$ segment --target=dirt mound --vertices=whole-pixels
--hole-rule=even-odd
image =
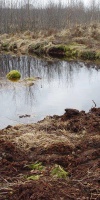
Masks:
[[[21,174],[21,170],[22,172],[24,166],[28,161],[29,160],[27,154],[16,147],[15,145],[8,141],[0,140],[0,162],[1,160],[0,165],[0,170],[2,177],[1,175],[1,179],[5,177],[8,179],[19,174],[19,171]]]
[[[71,189],[71,185],[68,185],[66,182],[62,181],[62,183],[58,180],[59,181],[45,180],[40,180],[42,181],[33,182],[32,184],[32,182],[18,186],[15,188],[16,192],[14,193],[13,198],[10,197],[11,200],[17,200],[15,199],[24,200],[40,200],[44,199],[45,200],[54,200],[52,199],[58,200],[60,197],[64,199],[64,200],[68,199],[72,199],[75,200],[76,198],[76,192],[81,198],[82,194],[79,190],[77,186],[76,187],[73,191],[73,189]],[[67,193],[66,189],[67,187],[68,191]],[[71,194],[68,194],[69,193]]]
[[[86,113],[83,111],[79,112],[78,110],[69,109],[65,109],[66,112],[65,113],[62,117],[61,119],[65,121],[68,120],[69,120],[67,125],[66,128],[67,130],[75,132],[80,132],[85,131],[92,132],[96,131],[94,132],[99,132],[100,134],[100,109],[98,108],[93,108],[88,112],[90,113]]]
[[[0,200],[45,200],[56,200],[61,199],[65,200],[88,199],[94,199],[99,200],[100,196],[100,191],[99,187],[100,181],[100,171],[99,169],[100,165],[100,161],[99,157],[100,153],[100,108],[92,108],[87,114],[83,111],[80,112],[74,109],[66,109],[64,115],[58,116],[48,117],[41,121],[35,124],[27,125],[23,125],[12,127],[10,126],[0,132],[0,174],[1,172],[0,181]],[[58,174],[57,167],[61,170],[60,175]],[[53,169],[56,173],[56,177],[52,172]],[[66,177],[65,174],[69,174]]]

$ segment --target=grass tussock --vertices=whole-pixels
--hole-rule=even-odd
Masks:
[[[76,25],[67,29],[64,29],[58,32],[56,29],[51,29],[43,31],[43,30],[35,32],[28,30],[22,33],[17,33],[14,35],[9,34],[0,35],[1,44],[0,45],[0,52],[4,51],[8,52],[11,51],[15,53],[19,53],[26,54],[28,53],[41,55],[42,54],[48,54],[60,57],[62,55],[70,59],[77,58],[85,60],[99,60],[100,48],[100,24],[97,24],[93,23],[95,24],[90,24],[90,26],[84,25]]]

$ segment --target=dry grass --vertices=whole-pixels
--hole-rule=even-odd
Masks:
[[[51,146],[52,144],[56,144],[60,142],[65,143],[67,143],[67,145],[72,146],[73,146],[73,145],[70,140],[66,137],[62,135],[63,136],[58,136],[54,134],[47,135],[49,134],[43,131],[37,132],[33,131],[32,133],[27,133],[21,136],[17,137],[14,141],[17,145],[18,146],[21,148],[23,148],[27,150],[31,148],[35,148],[39,146],[39,147],[44,148]]]
[[[32,54],[34,51],[35,45],[40,44],[40,48],[42,49],[37,48],[35,54],[39,49],[40,54],[42,51],[46,53],[48,52],[47,49],[48,48],[52,45],[52,46],[57,45],[73,45],[77,51],[82,51],[85,49],[85,51],[89,51],[91,50],[96,52],[97,54],[97,59],[100,58],[100,24],[91,24],[90,26],[82,25],[76,25],[68,29],[64,29],[58,32],[58,31],[54,29],[46,30],[45,31],[41,30],[40,32],[32,32],[28,30],[23,33],[10,34],[9,35],[7,34],[0,35],[0,50],[3,51],[12,51],[15,53],[27,54],[29,51],[30,45],[33,49]],[[16,49],[15,47],[16,45]],[[79,53],[80,56],[80,52]]]
[[[6,130],[6,129],[4,130],[8,133],[3,135],[5,136],[1,138],[3,139],[7,138],[6,139],[11,141],[19,147],[19,148],[27,150],[31,148],[34,148],[39,147],[44,148],[48,147],[48,148],[54,144],[56,145],[57,144],[61,143],[64,145],[70,146],[73,149],[78,140],[82,139],[85,135],[87,133],[76,134],[72,132],[65,130],[65,126],[66,127],[68,122],[67,121],[65,122],[53,119],[54,118],[46,117],[44,120],[35,124],[27,125],[19,125]]]

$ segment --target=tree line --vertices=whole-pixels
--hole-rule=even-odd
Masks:
[[[92,0],[88,7],[80,0],[66,0],[67,4],[62,4],[60,0],[58,1],[60,2],[55,4],[52,0],[48,1],[50,2],[46,5],[42,5],[40,6],[35,4],[35,1],[27,0],[23,0],[18,3],[18,1],[14,3],[12,0],[9,0],[9,2],[5,0],[0,0],[0,32],[1,34],[6,33],[14,33],[20,31],[24,32],[22,31],[30,30],[36,32],[34,31],[47,30],[52,30],[52,29],[56,30],[60,30],[66,28],[67,28],[76,24],[90,24],[91,22],[100,23],[100,4],[98,0],[98,4],[95,0]]]

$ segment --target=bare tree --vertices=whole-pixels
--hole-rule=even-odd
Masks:
[[[59,30],[77,23],[79,24],[90,23],[94,21],[98,23],[100,22],[100,5],[99,0],[97,4],[95,0],[92,0],[91,4],[87,7],[85,6],[83,1],[81,0],[66,0],[66,4],[63,5],[61,0],[59,0],[58,4],[53,2],[53,0],[50,0],[48,4],[47,5],[43,5],[39,6],[36,2],[38,1],[28,0],[24,0],[17,1],[9,0],[10,1],[4,0],[0,0],[0,33],[6,33],[20,31],[30,30],[35,32],[35,31],[43,30],[58,29]]]

